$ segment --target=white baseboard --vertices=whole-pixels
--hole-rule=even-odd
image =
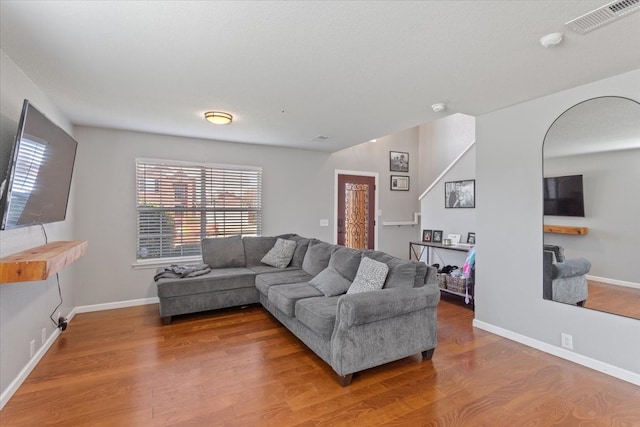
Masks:
[[[640,374],[629,371],[573,352],[544,342],[533,339],[506,329],[501,328],[491,324],[474,319],[473,326],[539,350],[592,369],[639,386],[640,386]]]
[[[141,299],[131,300],[109,303],[97,304],[91,305],[79,306],[74,309],[72,313],[75,315],[77,313],[83,313],[115,309],[150,304],[159,303],[159,297],[152,297],[150,298],[145,298]]]
[[[13,395],[19,388],[49,349],[60,335],[62,332],[57,327],[52,334],[28,362],[26,366],[22,369],[18,375],[0,395],[0,411],[3,408]],[[160,302],[157,297],[148,298],[109,303],[74,307],[68,315],[67,320],[69,323],[74,318],[76,314],[97,311],[151,304]]]
[[[28,362],[26,366],[21,370],[17,376],[0,395],[0,411],[2,409],[26,379],[34,368],[35,368],[44,355],[53,344],[61,333],[60,329],[56,328],[47,340]]]
[[[609,284],[627,287],[638,289],[640,289],[640,283],[637,283],[608,278],[589,275],[586,275],[586,279]]]

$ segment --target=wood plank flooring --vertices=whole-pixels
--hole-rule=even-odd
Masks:
[[[585,307],[629,317],[640,319],[640,289],[615,285],[589,280],[588,283],[588,298],[585,304]]]
[[[180,317],[169,325],[161,325],[156,304],[77,315],[0,414],[1,426],[295,426],[379,426],[640,426],[640,387],[621,381],[472,327],[473,312],[456,301],[445,296],[438,309],[439,343],[432,360],[421,362],[417,355],[354,375],[353,383],[344,389],[338,385],[334,372],[258,305]]]

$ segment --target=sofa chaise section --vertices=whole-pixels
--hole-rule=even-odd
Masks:
[[[419,353],[426,359],[430,359],[437,344],[436,312],[440,296],[434,268],[419,262],[397,258],[379,251],[353,249],[289,234],[276,237],[224,238],[213,242],[203,241],[203,261],[213,268],[209,274],[187,279],[162,279],[157,281],[161,316],[167,324],[173,315],[248,304],[258,302],[331,367],[339,376],[341,385],[349,385],[353,373]],[[360,264],[371,264],[372,260],[386,265],[387,272],[382,289],[368,292],[350,293],[351,284],[359,273]],[[278,239],[295,240],[295,249],[288,264],[277,267],[263,264],[264,256],[274,248]],[[290,241],[285,246],[293,247]],[[362,258],[371,258],[365,263]]]

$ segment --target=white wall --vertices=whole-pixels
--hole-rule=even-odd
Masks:
[[[30,362],[30,342],[35,339],[36,351],[42,347],[41,332],[44,327],[48,338],[56,331],[56,327],[48,317],[60,301],[55,277],[45,281],[0,284],[0,392],[4,404],[11,383]],[[20,117],[23,101],[26,98],[55,123],[70,133],[72,129],[69,122],[42,92],[13,62],[4,52],[0,51],[0,113],[10,121],[17,123]],[[45,240],[40,226],[0,231],[0,258],[32,247],[44,244]],[[61,240],[73,240],[72,228],[74,189],[77,180],[74,176],[70,206],[66,221],[44,225],[50,241]],[[60,281],[64,303],[58,310],[66,317],[75,306],[74,295],[74,264],[60,273]],[[2,144],[13,144],[11,138],[7,140],[3,137]]]
[[[477,224],[476,303],[476,320],[555,347],[560,347],[560,333],[573,334],[574,353],[634,373],[640,372],[640,321],[623,317],[553,302],[542,300],[542,246],[543,242],[542,187],[542,144],[546,131],[555,119],[569,107],[592,97],[614,95],[640,100],[640,69],[626,74],[589,84],[483,115],[476,119]]]
[[[585,257],[592,263],[590,275],[613,280],[640,284],[640,271],[637,267],[638,239],[640,235],[640,196],[640,149],[631,149],[573,156],[548,158],[544,160],[546,176],[555,176],[581,174],[583,179],[585,206],[585,217],[567,217],[545,216],[544,220],[545,224],[580,226],[589,227],[589,233],[584,236],[554,234],[548,233],[544,235],[544,243],[559,245],[563,247],[567,258]]]

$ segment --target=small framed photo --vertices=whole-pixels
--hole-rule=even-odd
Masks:
[[[443,231],[441,230],[433,230],[433,233],[432,238],[434,243],[442,243],[443,241]]]
[[[422,230],[422,241],[425,242],[431,242],[432,240],[432,230],[429,230],[426,229]]]
[[[395,172],[400,172],[409,173],[409,153],[404,152],[390,151],[390,171]]]
[[[390,184],[390,189],[394,191],[408,191],[409,189],[409,176],[408,176],[391,175]]]
[[[475,208],[475,180],[464,180],[458,181],[445,182],[445,208]]]
[[[467,238],[467,243],[470,244],[475,244],[476,242],[475,232],[469,232]]]
[[[450,240],[450,244],[456,245],[456,244],[460,243],[461,237],[461,235],[459,234],[450,233],[449,235],[448,233],[447,239]]]

